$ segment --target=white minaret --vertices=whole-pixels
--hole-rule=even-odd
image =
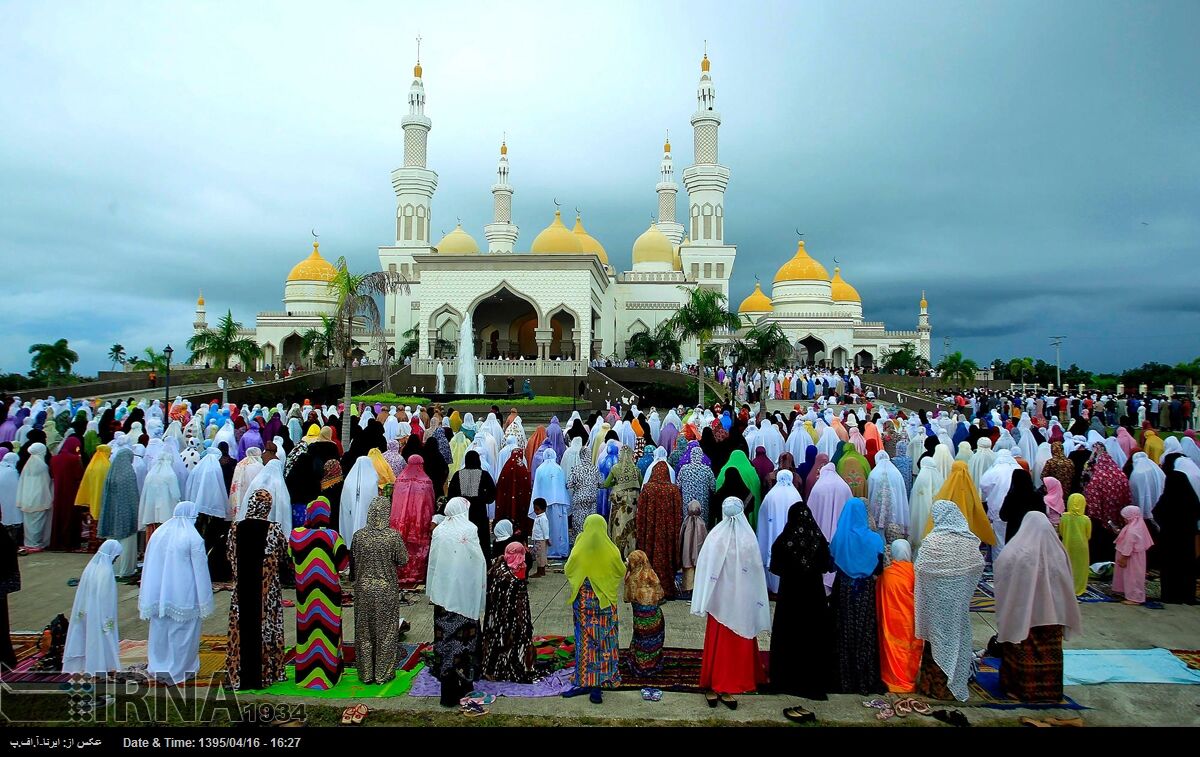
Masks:
[[[928,313],[928,303],[925,296],[924,290],[919,305],[918,328],[919,341],[918,348],[918,353],[927,360],[930,359],[931,347],[931,328]]]
[[[684,236],[684,226],[676,221],[676,199],[678,187],[674,180],[673,166],[671,154],[671,148],[668,132],[663,149],[664,153],[660,167],[660,181],[656,186],[659,202],[658,220],[657,225],[660,231],[676,246],[680,245]]]
[[[689,196],[689,222],[691,244],[701,246],[719,246],[724,244],[723,214],[724,194],[730,175],[729,169],[718,163],[718,128],[721,122],[720,114],[715,109],[715,89],[710,76],[710,63],[706,54],[701,63],[701,75],[697,93],[698,107],[690,121],[694,129],[694,164],[683,171],[683,181]]]
[[[422,79],[423,70],[419,60],[419,37],[418,39],[418,59],[413,72],[414,78],[410,87],[408,100],[409,112],[401,121],[404,134],[404,155],[403,166],[392,171],[392,181],[397,200],[396,231],[396,246],[408,248],[430,248],[431,216],[431,200],[437,185],[437,174],[426,167],[428,134],[431,129],[431,121],[424,113],[426,97]]]
[[[494,202],[493,222],[484,227],[484,233],[487,240],[489,252],[511,253],[518,236],[518,227],[511,222],[513,188],[509,183],[509,169],[506,142],[502,140],[497,172],[497,183],[492,186]]]
[[[195,319],[193,324],[195,332],[200,332],[207,329],[206,314],[206,303],[201,289],[196,303],[195,314]]]

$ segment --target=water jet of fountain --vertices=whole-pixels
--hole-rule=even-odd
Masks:
[[[474,338],[471,314],[468,312],[464,318],[460,328],[458,349],[455,394],[477,394],[476,381],[476,362],[474,350]]]

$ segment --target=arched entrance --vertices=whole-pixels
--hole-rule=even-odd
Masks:
[[[844,348],[839,346],[835,348],[831,354],[832,362],[832,367],[837,368],[842,368],[847,367],[849,360],[849,352]]]
[[[281,344],[281,362],[282,367],[286,368],[293,365],[298,367],[302,364],[301,351],[302,339],[299,334],[294,332],[285,338]]]
[[[578,336],[576,319],[573,314],[564,308],[560,308],[550,316],[550,325],[552,332],[550,351],[550,358],[562,357],[564,359],[573,359],[576,354],[576,341]]]
[[[531,301],[515,292],[506,285],[501,285],[495,291],[476,302],[471,311],[472,324],[475,330],[475,355],[519,357],[523,356],[527,359],[535,359],[538,353],[535,331],[538,327],[539,315]],[[486,334],[486,344],[481,344],[481,337]],[[492,332],[496,334],[493,341]]]
[[[795,344],[795,348],[797,360],[804,365],[818,365],[826,357],[825,353],[826,347],[825,343],[811,334],[804,338],[799,340]]]
[[[869,351],[864,349],[855,354],[854,359],[854,366],[857,368],[869,369],[873,367],[874,363],[874,357]]]

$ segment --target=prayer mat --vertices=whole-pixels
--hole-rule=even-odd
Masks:
[[[573,669],[562,669],[532,684],[523,684],[511,682],[499,682],[482,680],[475,682],[473,690],[499,697],[524,698],[539,698],[560,696],[572,687]],[[441,690],[440,682],[425,667],[416,678],[409,692],[410,697],[433,697],[440,696]]]
[[[966,702],[959,705],[965,707],[983,707],[991,709],[1030,709],[1034,710],[1047,709],[1071,709],[1075,710],[1088,709],[1064,695],[1064,699],[1056,703],[1027,703],[1014,699],[1001,688],[999,682],[999,659],[986,657],[978,664],[975,677],[969,681],[970,699]]]
[[[1187,650],[1179,649],[1171,649],[1171,653],[1185,663],[1190,668],[1196,670],[1200,670],[1200,649]]]
[[[1167,649],[1154,648],[1150,649],[1111,650],[1063,650],[1063,685],[1091,685],[1109,683],[1177,684],[1200,685],[1200,672],[1192,669]]]
[[[649,674],[636,674],[631,667],[631,657],[623,648],[619,660],[621,684],[612,688],[618,690],[635,690],[647,687],[657,688],[666,691],[697,693],[702,691],[699,684],[703,655],[703,649],[672,648],[663,647],[660,668],[656,672]],[[769,669],[769,651],[759,651],[760,662],[764,670]]]
[[[995,594],[994,585],[991,577],[986,575],[978,584],[971,600],[970,611],[975,612],[995,612]],[[1120,601],[1108,593],[1103,584],[1089,584],[1085,592],[1077,597],[1079,602],[1088,603],[1108,603]],[[1145,606],[1151,609],[1162,609],[1157,603],[1147,602]]]
[[[277,683],[266,689],[254,690],[241,690],[236,693],[240,696],[253,695],[287,696],[355,700],[367,698],[386,698],[403,696],[408,693],[418,675],[425,668],[418,666],[412,671],[399,671],[393,680],[385,684],[365,684],[360,681],[356,669],[352,667],[345,667],[337,685],[328,690],[306,688],[295,684],[295,667],[290,665],[286,669],[287,680]]]

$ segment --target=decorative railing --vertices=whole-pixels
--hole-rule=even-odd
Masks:
[[[583,361],[565,360],[476,360],[476,371],[486,376],[512,376],[519,378],[536,376],[559,377],[586,376],[588,369],[587,363]],[[454,377],[457,372],[457,359],[414,359],[411,364],[412,375],[435,375],[438,363],[442,363],[445,376]]]

